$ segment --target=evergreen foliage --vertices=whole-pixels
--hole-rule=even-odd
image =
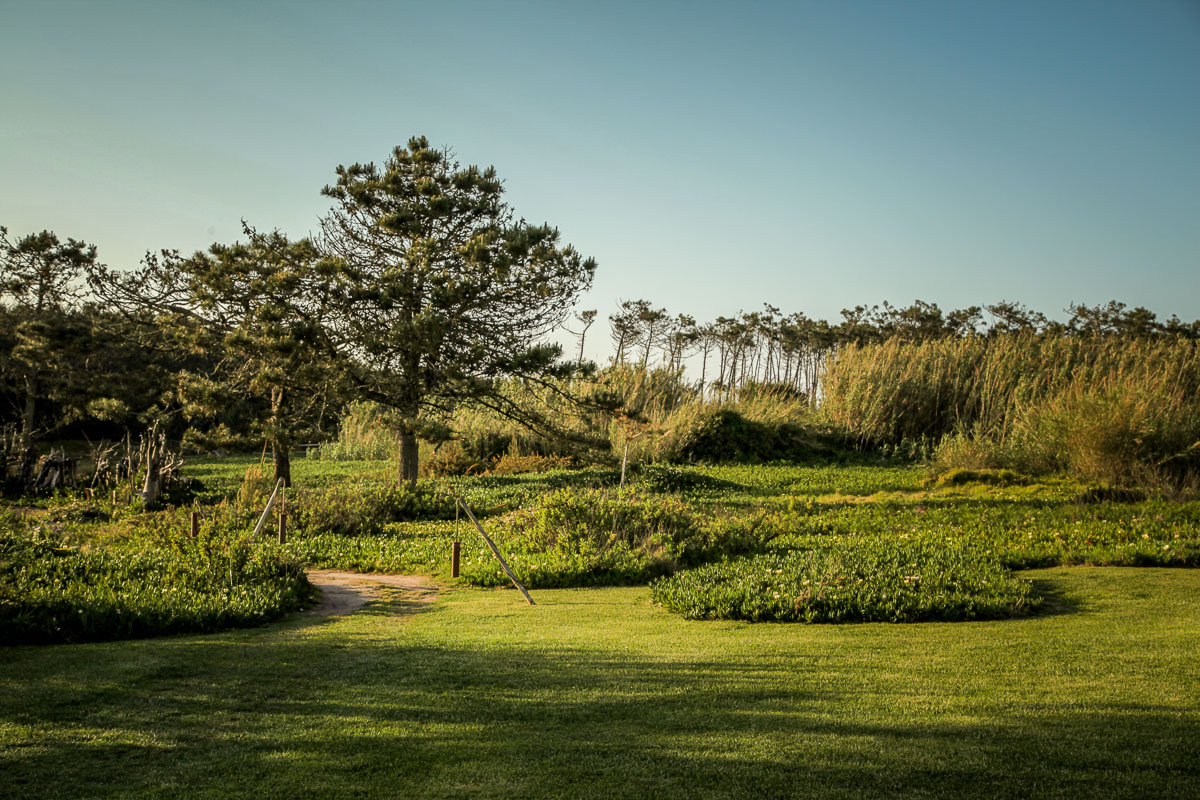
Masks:
[[[326,333],[358,396],[386,405],[401,439],[400,479],[415,485],[419,436],[435,443],[449,437],[444,418],[459,404],[468,400],[530,425],[545,423],[528,409],[513,405],[497,387],[502,378],[514,377],[536,381],[569,374],[576,365],[560,363],[560,348],[541,342],[567,315],[580,292],[589,286],[596,266],[569,245],[560,245],[558,231],[548,225],[532,225],[517,217],[503,199],[503,186],[492,167],[461,166],[448,150],[434,149],[423,136],[395,149],[384,165],[360,164],[337,168],[338,181],[324,190],[336,204],[323,220],[318,245],[335,266],[328,284]]]

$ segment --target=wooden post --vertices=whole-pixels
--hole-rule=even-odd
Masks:
[[[458,578],[460,574],[460,542],[456,541],[452,543],[451,564],[451,578]]]
[[[93,498],[93,492],[91,488],[84,488],[85,500],[91,501]]]
[[[287,539],[286,524],[287,514],[281,511],[278,518],[278,543],[281,545],[286,544]]]
[[[111,496],[112,498],[112,505],[115,507],[117,503],[117,493],[116,489],[114,489]]]
[[[197,511],[192,511],[190,514],[190,527],[191,537],[194,539],[198,538],[199,532],[199,515]]]

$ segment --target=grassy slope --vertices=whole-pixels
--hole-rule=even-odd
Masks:
[[[524,607],[512,591],[454,591],[422,613],[396,617],[401,605],[378,604],[352,617],[327,621],[299,618],[271,627],[222,634],[93,645],[0,649],[0,770],[6,795],[22,797],[531,797],[1196,797],[1200,770],[1200,570],[1073,568],[1027,573],[1052,591],[1057,612],[1029,619],[967,624],[815,626],[688,622],[650,606],[645,588],[538,592],[538,607]]]

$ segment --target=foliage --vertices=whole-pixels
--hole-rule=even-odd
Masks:
[[[928,480],[929,485],[941,487],[950,486],[956,486],[971,483],[982,483],[998,485],[1011,485],[1023,483],[1027,479],[1012,470],[972,469],[956,468],[933,476]]]
[[[1013,577],[995,558],[960,544],[878,539],[858,546],[819,546],[709,564],[651,584],[651,595],[655,602],[690,619],[742,619],[750,621],[853,622],[904,622],[973,620],[1023,615],[1036,608],[1041,600],[1032,594],[1029,582]]]
[[[354,401],[347,405],[341,415],[336,439],[307,450],[306,457],[322,460],[348,461],[365,460],[383,460],[393,458],[399,446],[399,436],[385,423],[383,408],[376,403],[361,401]]]
[[[322,222],[319,246],[334,268],[324,290],[331,316],[324,328],[360,397],[387,405],[401,441],[401,478],[415,486],[418,466],[418,435],[435,442],[448,437],[443,417],[462,401],[471,400],[532,426],[544,422],[497,393],[496,382],[511,375],[536,381],[574,371],[576,365],[559,363],[560,349],[540,342],[568,313],[580,291],[590,284],[596,265],[569,245],[560,246],[558,231],[548,225],[535,226],[514,218],[494,169],[459,165],[447,150],[434,149],[424,137],[416,137],[394,151],[381,168],[369,163],[337,168],[338,182],[323,191],[336,204]]]
[[[244,534],[206,526],[197,540],[180,534],[158,542],[140,540],[137,545],[90,550],[61,545],[49,527],[23,531],[9,523],[0,535],[0,638],[7,643],[42,643],[96,641],[189,632],[201,632],[265,623],[299,608],[311,600],[311,589],[299,564],[245,538]]]
[[[660,493],[674,493],[704,491],[720,491],[743,488],[739,484],[693,470],[667,465],[649,465],[642,468],[638,474],[637,485],[647,490]]]
[[[487,473],[498,476],[531,473],[542,473],[565,469],[570,466],[571,459],[563,456],[543,455],[532,454],[528,455],[519,455],[511,453],[505,453],[488,465]]]
[[[390,481],[365,481],[319,489],[298,490],[288,501],[288,508],[294,527],[294,535],[329,533],[356,536],[368,536],[380,533],[388,523],[421,520],[452,519],[455,515],[455,501],[453,496],[440,489],[427,486],[410,487],[397,485]]]
[[[678,496],[643,494],[635,490],[560,489],[542,496],[532,508],[523,509],[501,520],[499,537],[519,577],[533,587],[640,583],[684,566],[728,554],[743,553],[762,545],[757,524],[741,519],[729,525],[720,520],[706,523]],[[475,583],[491,586],[505,581],[486,560],[464,569],[464,577]]]

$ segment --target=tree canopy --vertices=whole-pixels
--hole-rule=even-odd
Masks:
[[[336,202],[322,222],[317,244],[332,265],[323,302],[327,310],[325,332],[358,395],[387,406],[401,439],[400,478],[414,484],[417,476],[418,436],[436,442],[448,434],[442,421],[457,404],[469,400],[522,420],[528,412],[510,403],[497,387],[501,379],[513,377],[537,381],[566,374],[576,365],[560,361],[560,349],[541,340],[563,320],[581,292],[590,285],[596,264],[561,242],[558,230],[546,224],[534,226],[517,217],[503,199],[503,186],[493,167],[461,166],[448,149],[434,149],[423,136],[396,148],[382,166],[357,164],[337,168],[337,182],[323,191]]]

